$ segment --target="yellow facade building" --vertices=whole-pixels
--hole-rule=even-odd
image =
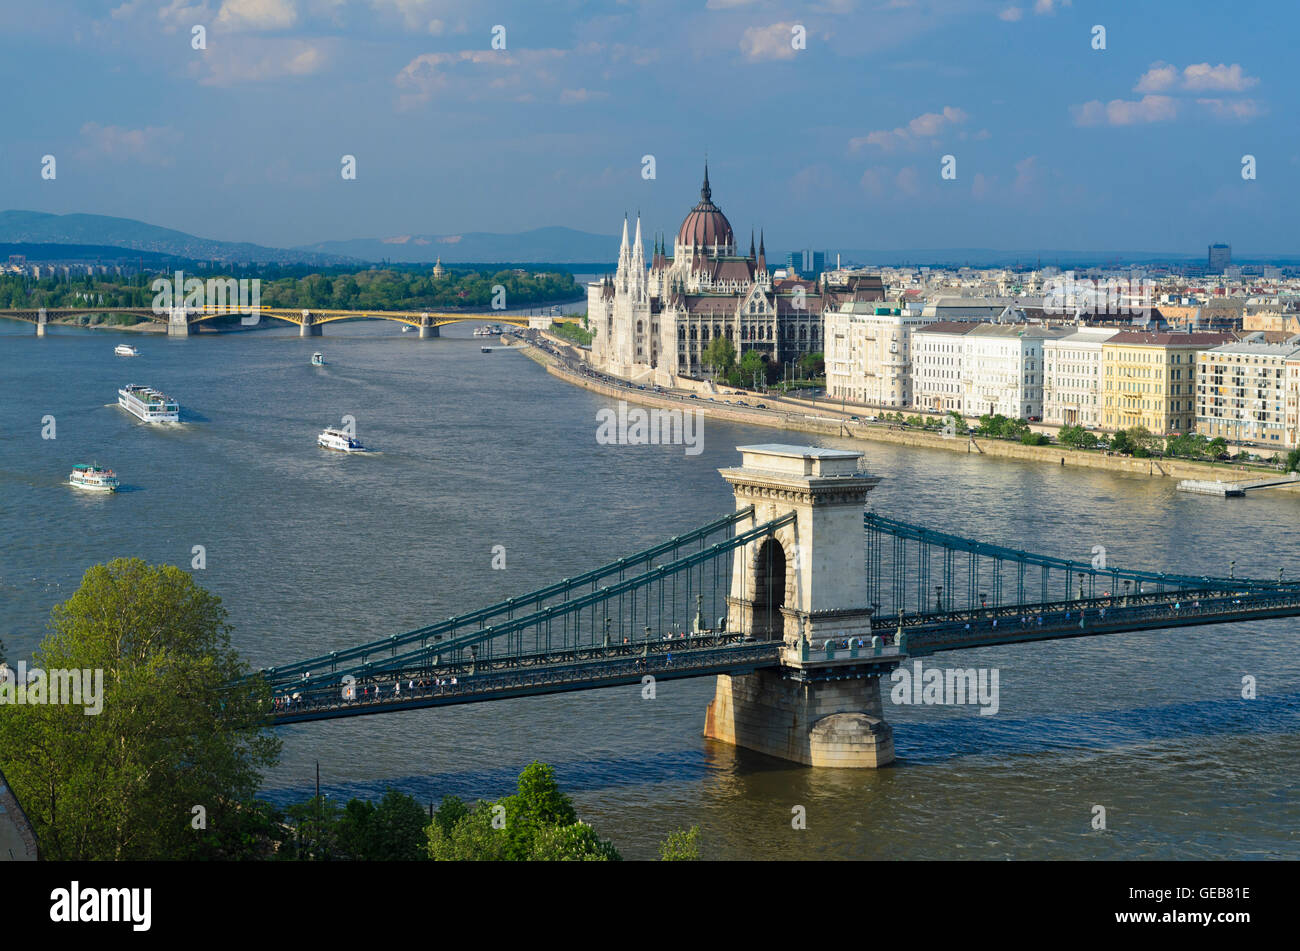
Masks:
[[[1227,333],[1183,333],[1123,331],[1102,344],[1103,429],[1114,431],[1141,426],[1158,436],[1195,431],[1196,425],[1196,391],[1197,353],[1235,339]]]

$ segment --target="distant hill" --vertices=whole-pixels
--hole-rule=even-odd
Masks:
[[[239,262],[298,263],[323,266],[350,263],[342,256],[292,249],[276,249],[245,242],[227,242],[201,238],[182,232],[152,225],[132,219],[88,214],[57,215],[31,211],[12,210],[0,212],[0,243],[29,244],[96,245],[150,252],[203,261]]]
[[[302,246],[298,250],[352,257],[369,261],[418,262],[433,263],[439,256],[444,264],[542,261],[560,264],[600,261],[616,262],[618,250],[618,236],[595,234],[564,227],[545,227],[514,234],[472,232],[439,235],[417,234],[392,237],[328,241]]]

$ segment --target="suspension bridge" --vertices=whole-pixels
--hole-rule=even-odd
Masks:
[[[421,628],[260,672],[273,691],[272,723],[279,725],[691,677],[716,676],[716,693],[705,717],[708,736],[802,763],[835,766],[883,766],[893,759],[892,730],[883,717],[879,679],[904,661],[933,653],[1013,643],[1300,616],[1300,582],[1253,579],[1135,570],[1032,553],[948,534],[864,510],[866,494],[880,481],[862,469],[860,452],[763,444],[741,447],[742,466],[720,471],[736,492],[736,511],[665,542],[547,587]]]
[[[386,320],[417,328],[421,338],[440,336],[439,328],[452,323],[470,321],[528,327],[532,321],[541,323],[544,330],[553,322],[574,322],[578,317],[545,313],[533,316],[516,312],[497,311],[485,313],[451,312],[416,312],[373,310],[297,309],[258,307],[254,312],[231,305],[216,304],[199,307],[176,307],[160,311],[150,307],[121,307],[41,308],[0,310],[0,317],[32,323],[38,336],[44,336],[48,323],[95,314],[132,316],[167,325],[168,336],[188,336],[202,322],[217,318],[238,317],[256,323],[261,319],[272,319],[298,325],[301,336],[320,336],[324,324],[345,320],[368,319]],[[551,308],[538,308],[544,312]]]

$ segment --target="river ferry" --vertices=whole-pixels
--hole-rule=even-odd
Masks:
[[[325,365],[325,361],[321,352],[314,352],[311,359],[311,366],[321,366]]]
[[[118,487],[119,483],[113,470],[92,465],[76,465],[69,477],[69,483],[74,486],[93,491],[115,492]]]
[[[368,451],[356,438],[351,436],[344,430],[329,428],[321,432],[318,436],[318,444],[321,448],[350,453],[366,452]]]
[[[119,356],[126,356],[131,357],[138,356],[139,352],[137,348],[131,345],[125,344],[120,344],[115,347],[115,354]]]
[[[135,384],[129,384],[119,390],[119,405],[143,421],[152,423],[159,422],[179,422],[179,404],[157,390],[147,386]]]

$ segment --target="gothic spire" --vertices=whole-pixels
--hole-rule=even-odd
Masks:
[[[700,192],[702,201],[708,202],[711,201],[711,189],[709,181],[707,158],[704,168],[704,175],[703,184]]]

